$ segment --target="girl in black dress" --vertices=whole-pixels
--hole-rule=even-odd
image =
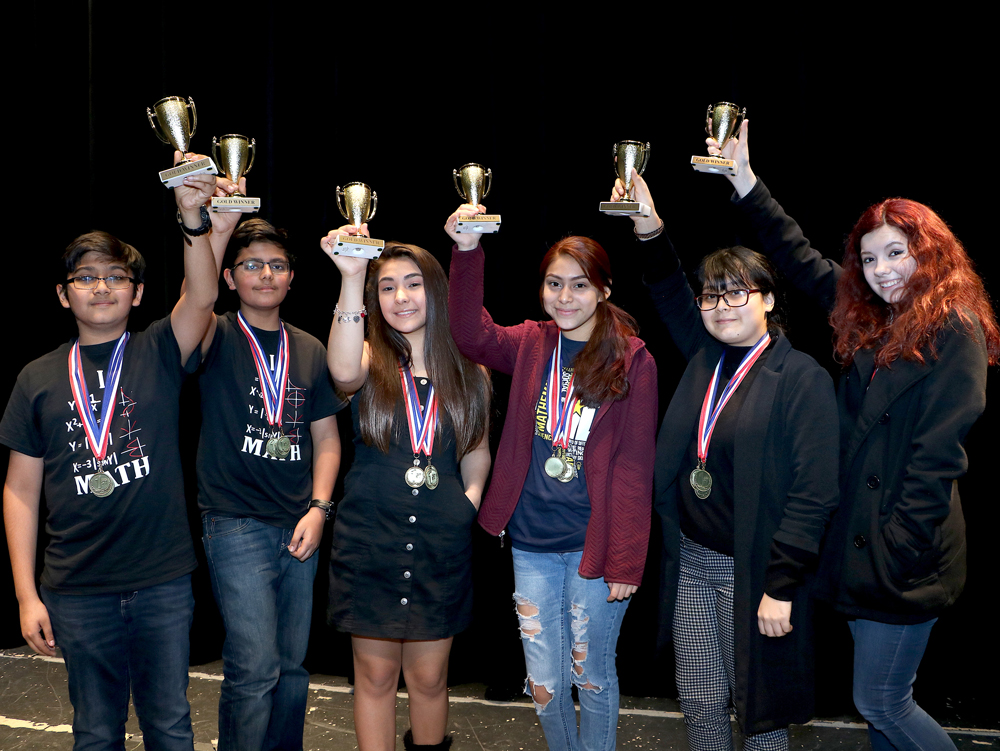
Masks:
[[[331,615],[338,629],[352,633],[355,674],[355,727],[360,751],[391,751],[395,744],[395,697],[400,669],[408,687],[411,727],[403,739],[408,748],[447,748],[447,662],[453,636],[467,627],[471,618],[471,531],[490,466],[487,432],[491,390],[488,372],[460,355],[448,331],[447,280],[439,263],[426,251],[413,245],[389,244],[376,261],[333,254],[337,235],[367,231],[348,225],[330,233],[320,243],[341,271],[342,285],[329,338],[328,362],[335,385],[351,396],[357,454],[345,482],[345,496],[338,506],[331,560]]]

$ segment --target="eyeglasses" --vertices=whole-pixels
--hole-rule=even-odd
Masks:
[[[713,294],[713,293],[698,295],[694,299],[698,308],[703,311],[709,311],[717,308],[720,298],[730,307],[741,307],[747,305],[750,294],[762,291],[759,289],[732,289],[720,294]]]
[[[96,289],[101,281],[104,281],[107,288],[113,290],[127,289],[135,280],[131,277],[119,275],[115,275],[104,277],[85,275],[68,279],[67,283],[71,284],[74,288],[82,290],[91,290]]]
[[[247,272],[254,273],[260,272],[266,264],[273,275],[282,275],[287,274],[290,270],[290,264],[286,262],[270,262],[253,259],[248,259],[235,264],[233,268],[235,268],[242,265]]]

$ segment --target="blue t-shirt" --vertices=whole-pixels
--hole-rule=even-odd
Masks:
[[[597,409],[577,404],[571,419],[566,459],[577,469],[576,478],[566,483],[547,475],[544,470],[544,463],[553,453],[549,419],[548,379],[546,374],[536,407],[531,464],[517,505],[507,527],[513,547],[530,552],[569,552],[582,550],[591,511],[583,462],[584,450]],[[565,396],[573,370],[573,360],[587,342],[570,340],[561,335],[562,351],[561,398]]]

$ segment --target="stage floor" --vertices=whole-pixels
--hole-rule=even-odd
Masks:
[[[0,650],[0,750],[13,751],[67,750],[72,748],[72,708],[69,702],[65,667],[60,659],[39,657],[26,648],[18,650]],[[479,683],[452,686],[449,725],[453,739],[453,751],[497,749],[507,751],[545,751],[546,744],[531,702],[525,697],[523,701],[497,702],[484,700],[485,686]],[[351,688],[344,677],[312,675],[304,735],[304,749],[347,751],[357,748],[353,729]],[[683,722],[676,703],[666,699],[648,699],[622,696],[617,747],[624,749],[686,749]],[[196,751],[213,751],[217,738],[217,705],[222,673],[221,661],[191,667],[189,694]],[[854,717],[824,719],[792,728],[792,749],[828,749],[836,745],[837,751],[860,751],[869,747],[864,727]],[[960,751],[985,751],[990,748],[1000,749],[1000,731],[967,729],[949,731]],[[403,751],[401,735],[408,726],[405,691],[401,691],[397,705],[398,751]],[[142,748],[141,734],[133,711],[127,725],[126,749]]]

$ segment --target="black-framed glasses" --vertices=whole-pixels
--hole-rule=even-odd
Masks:
[[[287,262],[281,262],[277,261],[273,262],[264,261],[256,259],[248,259],[234,264],[233,269],[242,265],[247,272],[253,273],[257,273],[261,271],[266,264],[273,275],[282,275],[287,274],[290,270],[290,264]]]
[[[120,275],[115,275],[104,277],[85,275],[67,279],[67,283],[71,284],[74,288],[82,290],[91,290],[96,289],[101,281],[104,281],[107,288],[113,290],[127,289],[135,280],[131,277]]]
[[[761,292],[761,289],[732,289],[719,294],[713,293],[708,293],[696,296],[694,299],[698,308],[703,311],[709,311],[717,308],[720,298],[730,307],[741,307],[747,304],[752,293]]]

